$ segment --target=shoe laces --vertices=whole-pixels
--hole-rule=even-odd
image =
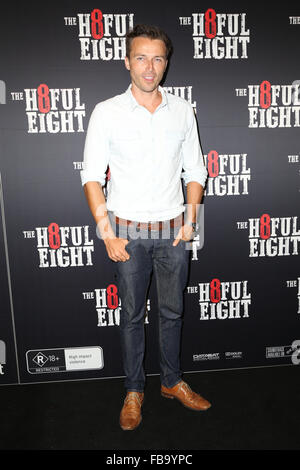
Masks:
[[[130,392],[126,397],[124,403],[128,405],[132,404],[132,405],[136,404],[137,401],[140,407],[141,405],[142,400],[142,396],[140,396],[138,392]]]
[[[181,383],[179,388],[185,390],[185,391],[193,393],[192,389],[190,387],[186,382],[182,381],[182,383]]]
[[[190,387],[186,382],[182,382],[184,383],[180,384],[180,390],[182,390],[185,394],[187,398],[193,401],[197,398],[197,395]]]

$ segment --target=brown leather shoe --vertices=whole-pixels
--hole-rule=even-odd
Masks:
[[[181,402],[184,406],[190,409],[198,411],[207,409],[211,407],[211,403],[210,403],[205,399],[198,394],[192,391],[188,384],[183,381],[181,381],[172,388],[168,388],[162,385],[161,388],[161,394],[163,397],[172,399],[175,398]]]
[[[126,398],[125,398],[123,407],[120,414],[120,425],[123,430],[132,430],[136,428],[140,423],[142,419],[141,412],[141,408],[144,398],[144,393],[139,392],[135,392],[127,392]]]

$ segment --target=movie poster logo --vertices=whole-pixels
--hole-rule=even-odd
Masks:
[[[97,327],[104,327],[119,326],[120,322],[120,315],[122,308],[121,303],[121,299],[118,293],[118,289],[116,284],[111,283],[105,288],[98,288],[91,291],[82,293],[84,300],[92,300],[96,311],[97,319]],[[150,310],[150,299],[147,299],[145,310],[145,316],[144,323],[149,325],[148,313]]]
[[[299,277],[295,280],[290,280],[286,281],[286,286],[289,288],[294,288],[296,291],[296,296],[295,296],[297,300],[297,314],[299,314],[300,316],[300,277]]]
[[[133,28],[134,13],[119,13],[115,14],[109,13],[103,13],[101,9],[96,8],[88,13],[78,13],[76,17],[64,17],[65,26],[78,26],[78,38],[80,46],[80,60],[84,61],[97,60],[107,61],[114,60],[124,60],[126,55],[126,45],[125,36],[128,31]]]
[[[268,80],[263,80],[260,84],[248,85],[248,87],[243,89],[237,88],[235,91],[237,97],[248,96],[248,128],[267,128],[271,129],[278,128],[294,128],[300,126],[300,80],[296,80],[291,84],[273,84]]]
[[[84,132],[85,103],[81,103],[80,88],[49,88],[47,84],[43,83],[36,88],[30,88],[24,89],[24,95],[22,92],[22,99],[25,98],[26,106],[25,110],[27,118],[28,133],[32,134],[41,133],[39,134],[48,133],[52,134],[61,133],[69,133]]]
[[[89,230],[89,226],[60,226],[54,222],[44,227],[37,227],[33,230],[29,231],[23,231],[24,239],[36,239],[36,247],[38,255],[39,264],[39,268],[61,268],[89,266],[93,265],[93,260],[92,255],[94,251],[94,241],[90,239]]]
[[[288,217],[272,217],[267,213],[263,213],[260,217],[248,219],[249,257],[266,257],[289,256],[294,256],[299,254],[300,233],[300,229],[298,226],[298,216]]]
[[[183,99],[187,101],[193,108],[196,115],[197,112],[197,103],[193,99],[192,92],[193,94],[193,86],[166,86],[164,87],[163,87],[165,91]]]
[[[195,294],[198,296],[199,308],[200,312],[199,319],[201,321],[212,320],[228,320],[249,318],[252,295],[248,288],[248,280],[232,281],[222,281],[218,278],[214,278],[210,282],[200,283],[196,286],[190,286],[186,289],[188,294]]]
[[[211,150],[204,156],[206,167],[208,171],[208,179],[204,194],[207,196],[230,196],[249,195],[249,183],[251,180],[251,170],[247,164],[247,154],[220,154],[215,150]]]
[[[212,8],[208,8],[205,12],[195,13],[188,17],[179,17],[179,22],[181,26],[192,26],[193,48],[193,58],[196,59],[248,59],[248,47],[250,43],[250,31],[246,23],[246,13],[218,13]]]

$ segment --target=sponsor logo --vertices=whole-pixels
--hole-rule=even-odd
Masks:
[[[220,353],[218,352],[214,353],[208,353],[194,354],[193,357],[193,361],[200,361],[215,360],[219,360],[220,358]]]
[[[221,354],[223,354],[219,352],[216,352],[212,353],[204,353],[194,354],[193,357],[193,362],[200,361],[209,361],[220,360],[221,358]],[[225,360],[226,359],[242,359],[243,354],[241,351],[237,351],[229,352],[228,351],[224,353]]]
[[[291,345],[283,346],[274,346],[266,347],[266,357],[267,359],[282,358],[286,358],[290,357],[293,364],[296,365],[300,364],[300,340],[294,340],[292,344]]]
[[[225,359],[242,359],[243,353],[240,351],[235,351],[231,352],[227,351],[229,352],[225,352]]]

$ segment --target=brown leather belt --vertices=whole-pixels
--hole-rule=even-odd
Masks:
[[[162,230],[169,226],[170,227],[172,228],[182,226],[184,222],[183,219],[183,214],[181,214],[175,218],[168,220],[164,221],[150,222],[144,222],[132,221],[127,219],[123,219],[116,216],[115,217],[116,224],[124,226],[134,225],[138,228],[144,230]]]

